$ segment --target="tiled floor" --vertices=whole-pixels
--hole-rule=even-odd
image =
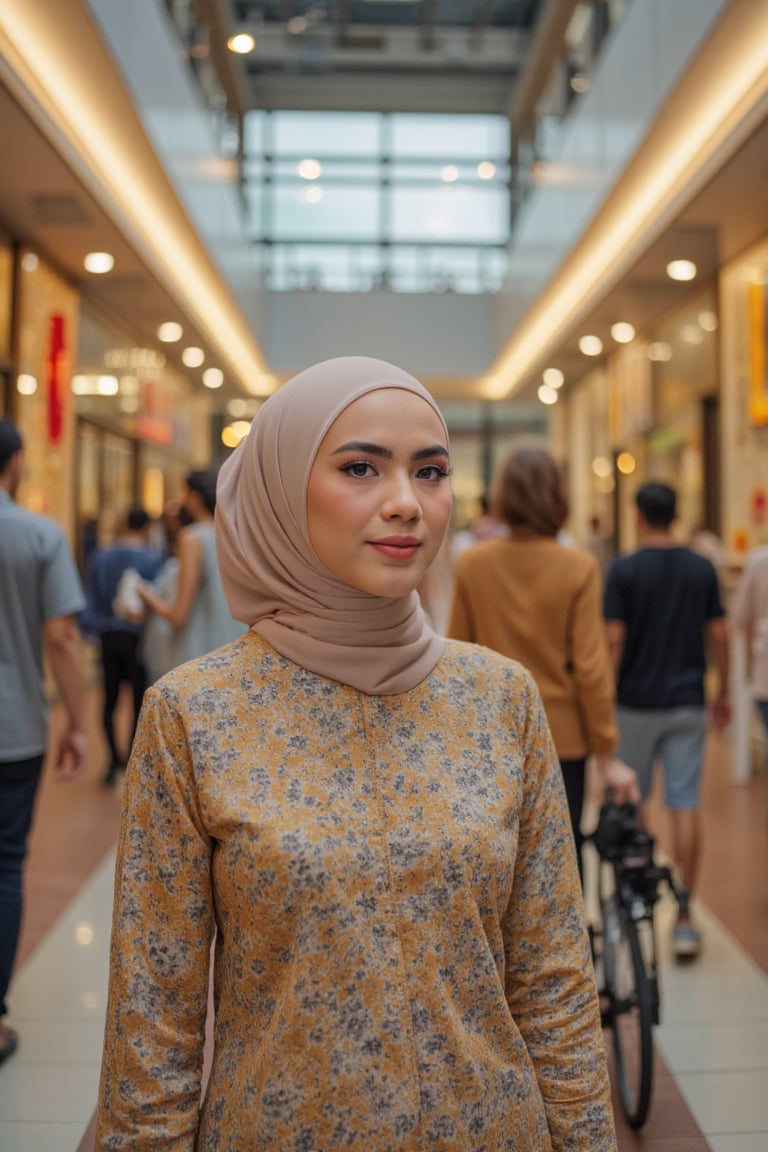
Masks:
[[[707,950],[696,964],[681,969],[672,963],[667,944],[672,908],[664,902],[659,911],[662,962],[662,1024],[657,1030],[658,1059],[651,1117],[641,1133],[633,1133],[616,1114],[621,1152],[766,1152],[768,1148],[768,826],[764,778],[757,776],[739,788],[729,782],[727,739],[712,737],[704,803],[706,841],[699,912]],[[98,692],[91,698],[92,751],[86,778],[66,786],[47,777],[41,792],[27,875],[27,907],[18,970],[11,994],[11,1019],[23,1038],[18,1054],[0,1069],[0,1148],[5,1152],[87,1152],[92,1146],[91,1122],[97,1087],[107,974],[113,850],[120,795],[100,786],[100,771],[106,754],[98,725]],[[656,815],[662,849],[666,831],[662,814]]]

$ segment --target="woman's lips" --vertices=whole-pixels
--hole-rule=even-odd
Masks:
[[[393,537],[370,542],[372,547],[381,554],[398,559],[408,559],[415,555],[421,545],[420,541],[412,538],[397,538]]]

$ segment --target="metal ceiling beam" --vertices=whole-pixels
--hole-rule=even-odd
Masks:
[[[517,143],[535,120],[536,106],[552,72],[553,64],[561,54],[566,31],[574,11],[581,0],[544,0],[529,46],[524,68],[515,81],[510,93],[505,111],[510,121],[512,153],[514,155]]]

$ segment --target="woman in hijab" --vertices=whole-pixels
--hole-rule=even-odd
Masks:
[[[436,403],[414,378],[383,361],[353,357],[324,362],[296,376],[262,406],[246,440],[221,469],[215,524],[222,579],[233,615],[250,627],[245,637],[164,677],[147,695],[126,781],[118,857],[109,995],[96,1141],[99,1152],[159,1148],[183,1152],[331,1152],[352,1147],[369,1152],[610,1151],[615,1143],[599,1012],[562,780],[535,686],[522,667],[490,651],[440,638],[428,623],[415,590],[439,549],[450,517],[448,435]],[[214,1041],[209,1081],[200,1102],[210,948],[214,938]]]

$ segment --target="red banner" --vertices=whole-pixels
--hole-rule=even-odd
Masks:
[[[47,420],[49,441],[53,444],[58,444],[63,433],[66,378],[66,355],[65,322],[64,316],[60,314],[51,314],[49,326],[49,345],[46,363],[47,377]]]

